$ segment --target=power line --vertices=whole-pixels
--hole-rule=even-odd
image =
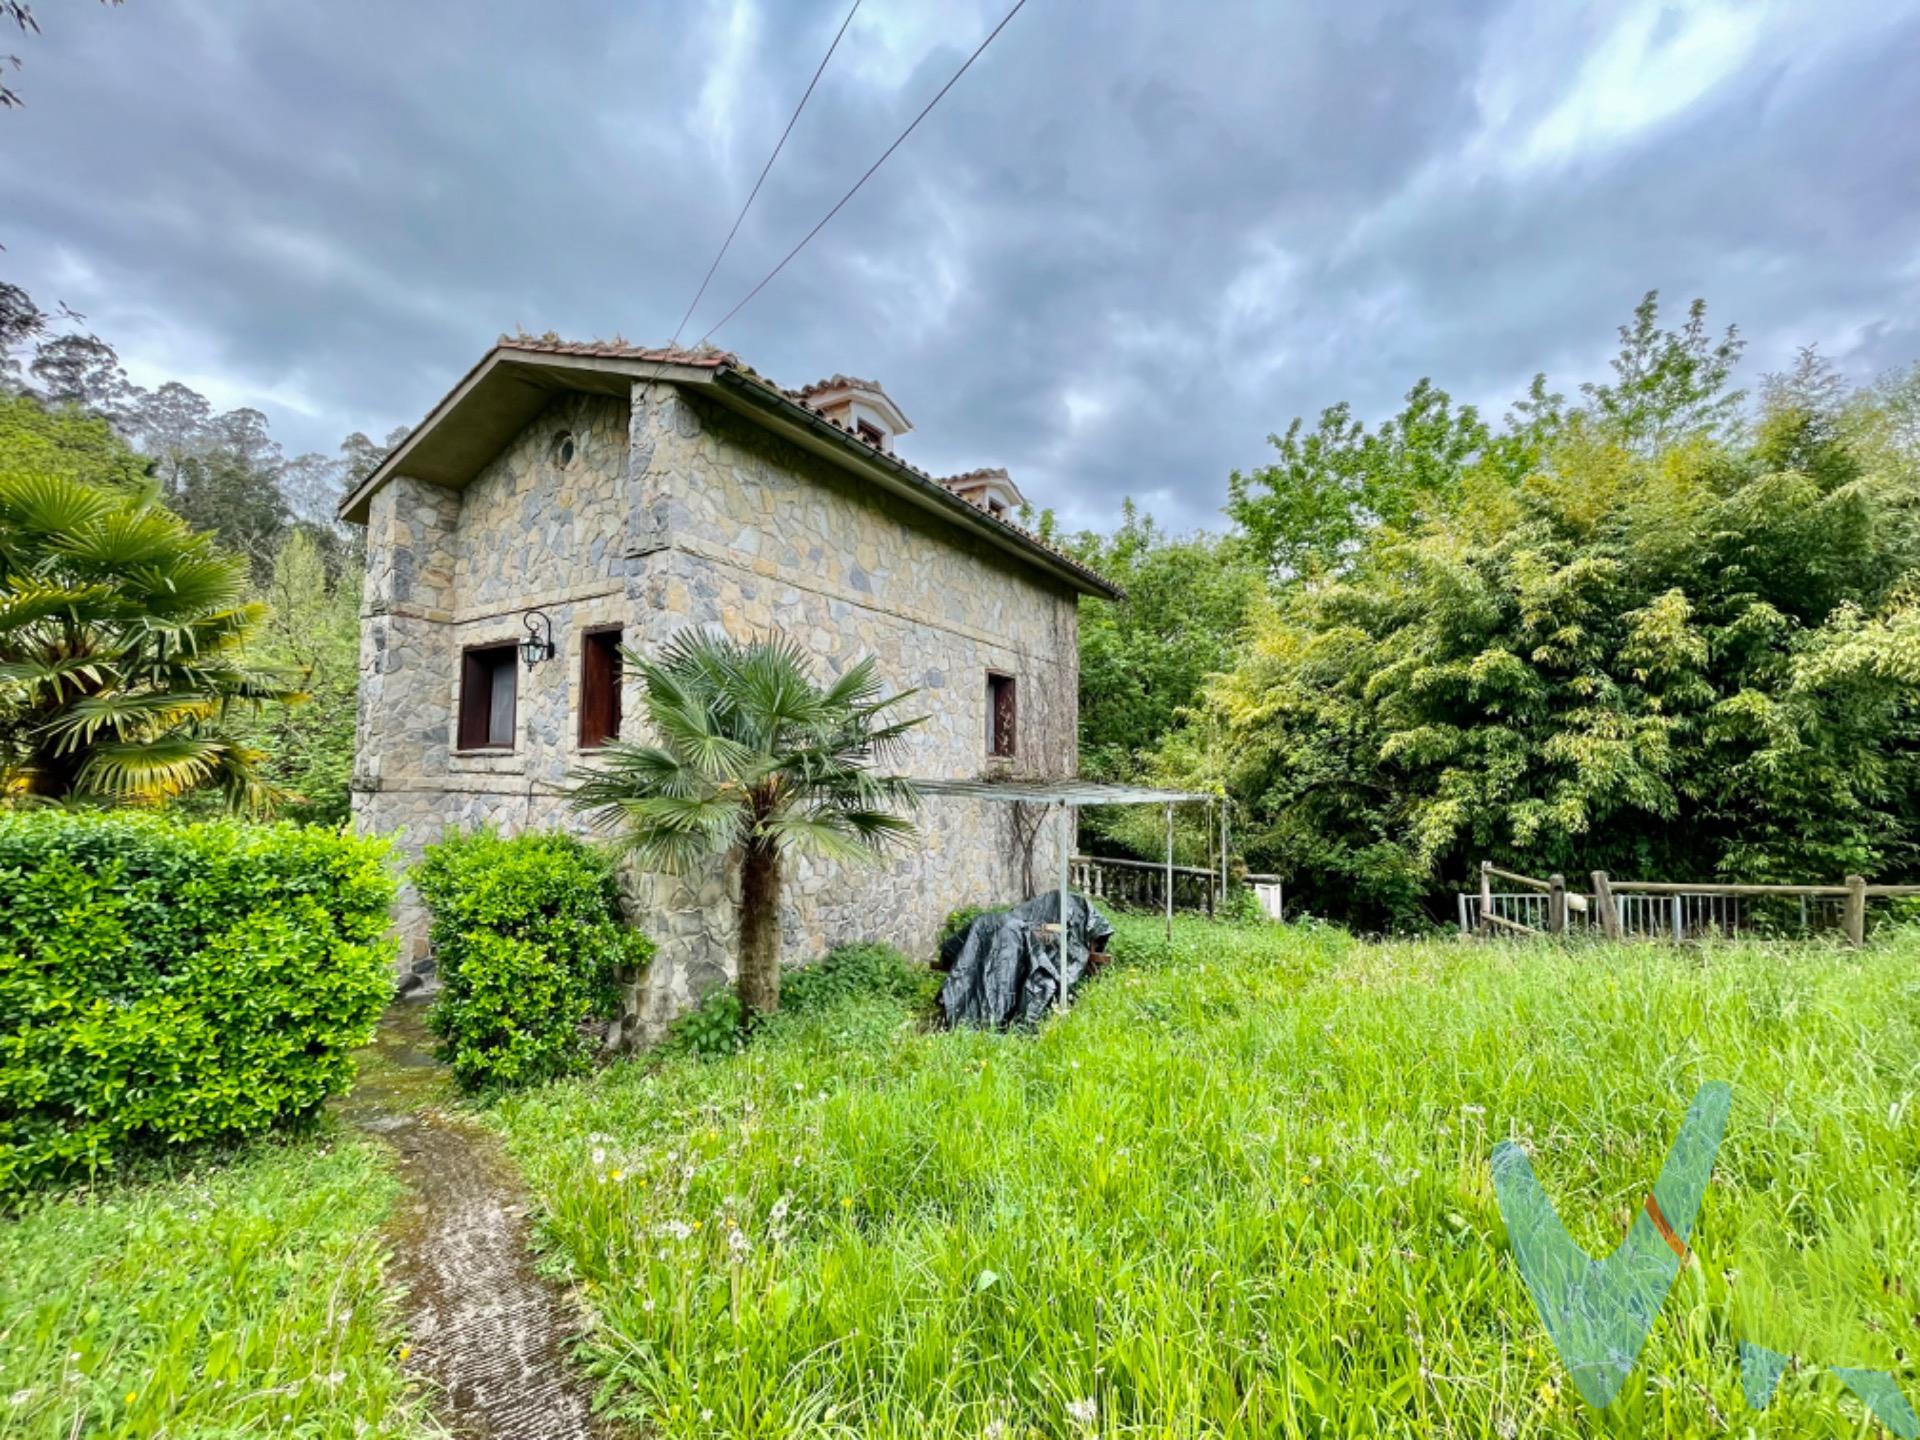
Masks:
[[[721,247],[669,343],[670,350],[675,346],[733,240],[812,94],[822,74],[860,6],[862,0],[855,0],[822,60]]]
[[[940,90],[863,175],[790,252],[724,316],[701,337],[701,344],[709,339],[765,288],[831,220],[877,171],[966,72],[1024,5],[1027,0],[1017,0],[1014,5]]]

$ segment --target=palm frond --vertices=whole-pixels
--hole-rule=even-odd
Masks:
[[[115,742],[94,747],[74,782],[76,791],[133,803],[152,803],[182,794],[217,777],[223,758],[224,742],[217,739],[176,734],[147,742]]]
[[[0,588],[0,633],[13,632],[47,619],[75,616],[110,598],[113,593],[112,587],[105,584],[60,583],[25,577],[10,577],[7,584]]]
[[[0,482],[0,521],[17,534],[56,536],[86,531],[101,523],[123,500],[117,496],[68,477],[36,474],[10,477]]]
[[[700,858],[732,850],[753,836],[843,859],[862,858],[914,831],[910,821],[892,810],[911,810],[918,796],[903,778],[874,775],[866,765],[876,746],[888,748],[920,721],[886,719],[904,696],[881,698],[874,662],[862,661],[824,690],[813,681],[808,654],[791,640],[761,637],[742,643],[717,633],[688,628],[673,637],[655,659],[623,652],[644,685],[645,712],[656,743],[649,746],[609,745],[596,766],[583,772],[570,804],[619,837],[628,849],[663,868],[684,869]]]
[[[0,682],[51,689],[56,697],[69,692],[80,694],[88,687],[98,688],[107,683],[113,672],[103,667],[97,656],[82,654],[30,658],[17,661],[0,662]]]
[[[834,711],[857,711],[876,707],[874,703],[881,695],[883,687],[878,675],[876,658],[869,655],[859,661],[840,676],[826,691],[822,698],[824,707]]]
[[[112,691],[84,697],[68,706],[44,727],[44,733],[55,741],[56,753],[71,754],[94,742],[103,733],[125,740],[148,738],[190,721],[209,718],[221,708],[218,698],[199,690],[136,692]]]

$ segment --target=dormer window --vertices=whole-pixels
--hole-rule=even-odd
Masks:
[[[913,428],[907,418],[876,382],[842,375],[836,375],[793,392],[795,397],[847,433],[883,453],[892,454],[897,438]]]
[[[989,495],[986,507],[989,513],[996,518],[1004,520],[1008,513],[1008,507],[1001,499]]]

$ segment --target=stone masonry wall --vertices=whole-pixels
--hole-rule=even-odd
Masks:
[[[562,395],[460,493],[397,478],[373,497],[355,815],[362,829],[401,833],[409,855],[451,826],[585,826],[566,810],[567,776],[594,757],[577,746],[581,633],[617,623],[627,644],[654,650],[685,625],[719,626],[737,637],[781,631],[807,648],[822,679],[871,653],[890,687],[917,691],[904,708],[927,717],[898,768],[916,777],[1072,773],[1077,723],[1077,629],[1072,593],[908,503],[883,494],[694,391],[664,383],[636,386],[634,399]],[[800,963],[847,939],[882,938],[926,958],[945,914],[960,904],[1008,903],[1056,874],[1058,819],[1009,806],[930,796],[918,817],[919,839],[884,865],[853,868],[790,856],[785,873],[784,960]],[[630,875],[629,903],[660,949],[625,1018],[629,1035],[644,1038],[732,974],[738,874],[718,863],[699,875]],[[461,649],[520,639],[529,607],[550,616],[558,656],[520,675],[513,751],[464,753],[452,745]],[[1011,762],[986,759],[988,670],[1015,675],[1019,689],[1019,753]],[[417,910],[402,908],[401,927],[417,953],[424,931]],[[638,697],[629,683],[622,735],[639,738]],[[576,441],[572,464],[560,466],[554,441],[565,433]]]

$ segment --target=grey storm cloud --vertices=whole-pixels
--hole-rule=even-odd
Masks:
[[[1160,5],[1033,0],[873,181],[715,341],[788,385],[841,370],[881,378],[917,425],[902,450],[937,473],[999,463],[1071,524],[1108,523],[1128,494],[1177,527],[1217,523],[1227,472],[1262,462],[1267,434],[1340,398],[1379,418],[1420,375],[1496,410],[1541,369],[1564,391],[1603,371],[1614,328],[1649,287],[1679,306],[1697,294],[1750,337],[1749,379],[1812,342],[1860,377],[1920,358],[1920,6],[1884,3],[1405,3]],[[23,109],[0,116],[0,276],[84,311],[144,384],[179,377],[226,405],[257,404],[292,449],[415,420],[503,329],[661,341],[672,331],[846,9],[829,2],[483,5],[469,0],[263,5],[253,0],[138,0],[114,10],[68,0],[40,5],[44,35],[21,41]],[[1002,4],[865,1],[684,338],[697,339],[822,215],[1000,19]]]

